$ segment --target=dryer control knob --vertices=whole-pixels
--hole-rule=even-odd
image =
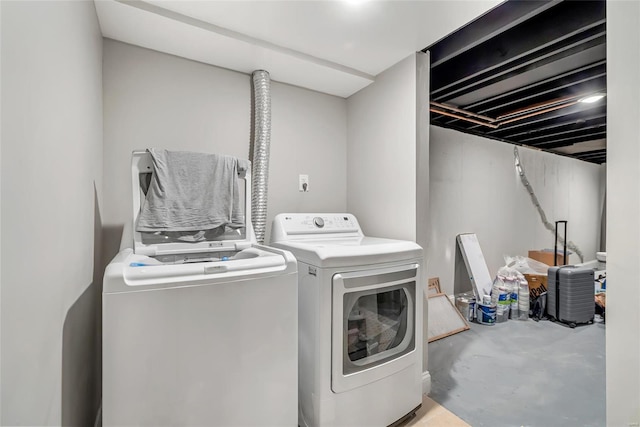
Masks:
[[[315,217],[313,220],[314,224],[319,228],[325,227],[324,226],[324,220],[320,217]]]

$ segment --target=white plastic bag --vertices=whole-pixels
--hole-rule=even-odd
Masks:
[[[515,270],[523,274],[539,274],[546,275],[549,268],[548,265],[533,259],[527,257],[519,256],[504,256],[505,262],[505,267]]]

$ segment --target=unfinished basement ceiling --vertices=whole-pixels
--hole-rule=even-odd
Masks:
[[[606,161],[606,97],[592,103],[580,102],[589,95],[606,93],[606,32],[605,1],[521,1],[509,0],[452,34],[426,49],[431,54],[431,124],[485,137],[554,152],[599,164]]]

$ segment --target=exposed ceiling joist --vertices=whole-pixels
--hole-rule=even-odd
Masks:
[[[572,151],[561,153],[599,164],[606,160],[606,144],[594,151],[588,144],[606,139],[606,98],[595,104],[585,104],[580,101],[587,96],[597,93],[606,94],[606,9],[604,0],[588,1],[547,1],[525,2],[511,0],[504,3],[436,44],[424,50],[431,52],[432,63],[431,86],[431,120],[432,124],[521,145],[527,145],[546,150],[560,152],[566,147],[572,147]],[[586,152],[597,151],[601,154],[578,156],[582,149]]]
[[[604,3],[587,1],[576,7],[569,2],[561,2],[539,14],[501,33],[446,62],[446,66],[432,66],[432,83],[437,89],[433,90],[433,94],[439,94],[451,86],[476,77],[481,74],[494,73],[503,66],[523,62],[526,58],[542,56],[558,50],[560,46],[564,47],[572,45],[578,41],[590,38],[601,33],[601,28],[605,21],[603,12]]]
[[[497,8],[490,12],[491,19],[485,20],[482,27],[470,26],[469,30],[463,32],[459,31],[447,36],[447,43],[438,43],[430,50],[432,67],[435,67],[444,62],[465,52],[474,47],[544,11],[560,1],[551,2],[547,1],[523,1],[514,3],[511,8]]]

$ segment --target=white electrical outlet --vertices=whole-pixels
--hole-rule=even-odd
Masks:
[[[301,174],[300,176],[299,174],[299,191],[302,192],[308,192],[309,190],[309,176],[305,174],[306,175]]]

